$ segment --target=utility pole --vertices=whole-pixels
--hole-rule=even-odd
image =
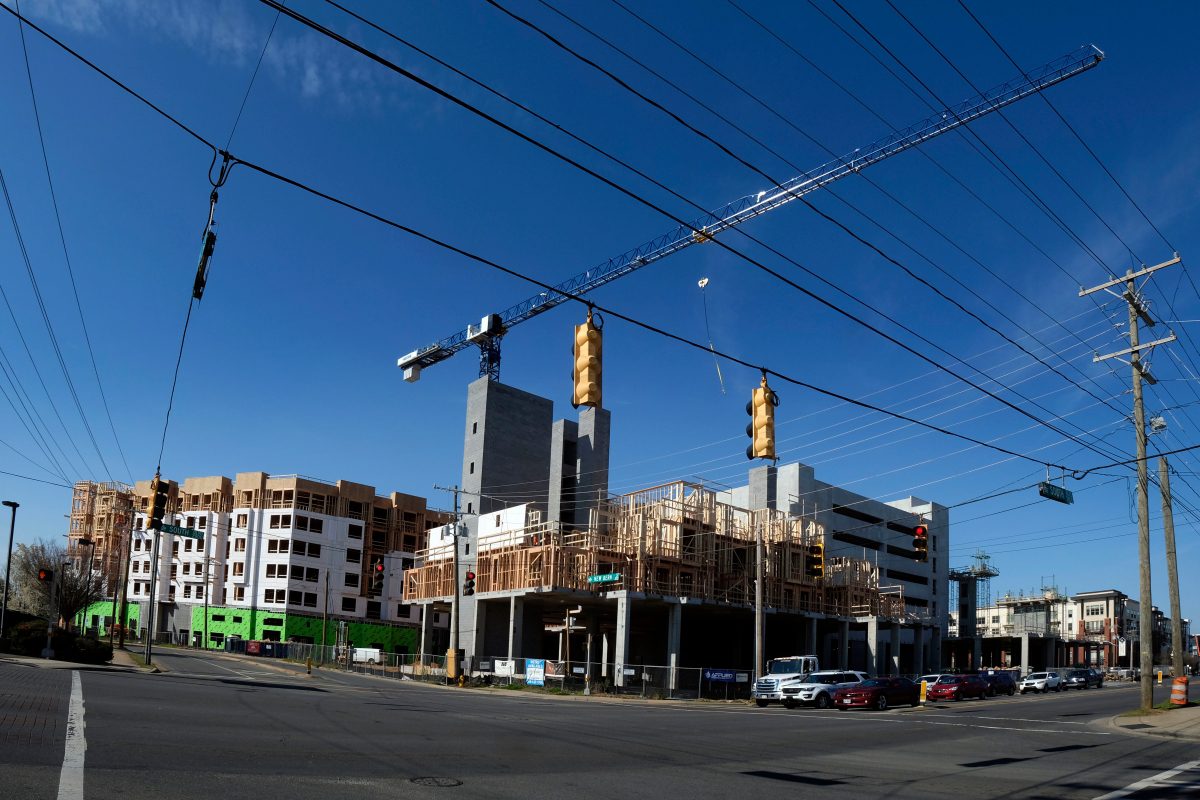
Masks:
[[[460,524],[459,517],[459,493],[457,485],[452,489],[454,500],[454,526],[452,534],[453,561],[452,602],[451,620],[452,624],[451,656],[454,668],[453,673],[446,677],[457,680],[461,666],[458,662],[460,642],[460,590],[458,584],[460,578],[459,547]]]
[[[10,509],[10,533],[8,545],[8,554],[5,567],[5,576],[3,592],[3,604],[0,608],[0,638],[4,633],[5,620],[9,596],[9,589],[11,573],[11,560],[13,540],[15,533],[15,517],[19,502],[6,500],[2,504]]]
[[[1144,267],[1136,272],[1129,269],[1123,278],[1115,278],[1090,289],[1080,289],[1079,297],[1104,290],[1128,304],[1130,348],[1103,356],[1095,355],[1093,362],[1129,355],[1133,392],[1133,415],[1136,443],[1139,575],[1140,594],[1139,598],[1140,700],[1141,710],[1148,711],[1153,707],[1153,686],[1151,673],[1153,668],[1152,603],[1148,505],[1148,471],[1146,459],[1146,435],[1142,389],[1143,377],[1153,384],[1157,382],[1141,359],[1141,351],[1176,340],[1174,334],[1142,345],[1139,339],[1138,321],[1140,317],[1150,328],[1156,324],[1135,285],[1138,278],[1149,275],[1160,269],[1180,263],[1180,258],[1177,253],[1172,259],[1151,267]],[[1124,283],[1124,293],[1118,294],[1110,288]]]
[[[1159,478],[1162,501],[1164,531],[1172,624],[1172,641],[1171,654],[1175,677],[1186,675],[1183,658],[1182,626],[1172,505],[1167,460],[1165,456],[1159,456]]]
[[[152,650],[152,642],[154,633],[157,583],[159,582],[159,557],[160,543],[163,534],[158,530],[154,530],[149,604],[146,623],[146,640],[144,644],[144,659],[147,667],[151,666]]]
[[[320,665],[324,665],[324,654],[327,643],[327,627],[329,607],[329,585],[330,571],[326,567],[325,572],[324,603],[323,608]]]
[[[755,680],[764,673],[764,642],[763,597],[762,586],[764,577],[763,558],[763,524],[760,519],[756,524],[755,589],[755,608],[754,613],[755,635],[754,643],[755,651]]]

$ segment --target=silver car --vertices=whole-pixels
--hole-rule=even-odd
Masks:
[[[1063,687],[1062,679],[1058,672],[1051,671],[1029,673],[1017,686],[1021,694],[1031,691],[1044,693],[1048,691],[1061,691]]]

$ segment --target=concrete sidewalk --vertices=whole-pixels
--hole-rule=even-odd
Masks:
[[[1123,732],[1134,734],[1200,742],[1200,705],[1194,704],[1184,708],[1179,708],[1168,711],[1156,711],[1146,714],[1113,717],[1110,722],[1113,727]]]
[[[140,665],[126,652],[119,650],[114,650],[114,656],[111,662],[107,664],[94,664],[59,660],[5,653],[0,655],[0,662],[8,662],[41,669],[67,669],[96,670],[157,672],[157,670],[148,670]]]

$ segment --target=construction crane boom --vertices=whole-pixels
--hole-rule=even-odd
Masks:
[[[484,317],[478,326],[470,325],[461,331],[397,359],[406,381],[418,381],[422,370],[474,344],[480,348],[480,376],[499,377],[500,339],[515,325],[540,314],[568,300],[591,291],[694,244],[704,243],[722,232],[782,206],[870,166],[1066,80],[1098,65],[1105,54],[1094,45],[1087,45],[1036,70],[994,88],[844,156],[830,160],[814,170],[756,194],[747,195],[623,253],[507,309]]]

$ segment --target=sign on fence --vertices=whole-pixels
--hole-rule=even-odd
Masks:
[[[525,664],[526,684],[534,686],[545,686],[545,671],[546,663],[544,659],[526,659]]]
[[[728,670],[705,669],[703,672],[704,679],[713,682],[724,682],[731,683],[736,681],[736,671]]]

